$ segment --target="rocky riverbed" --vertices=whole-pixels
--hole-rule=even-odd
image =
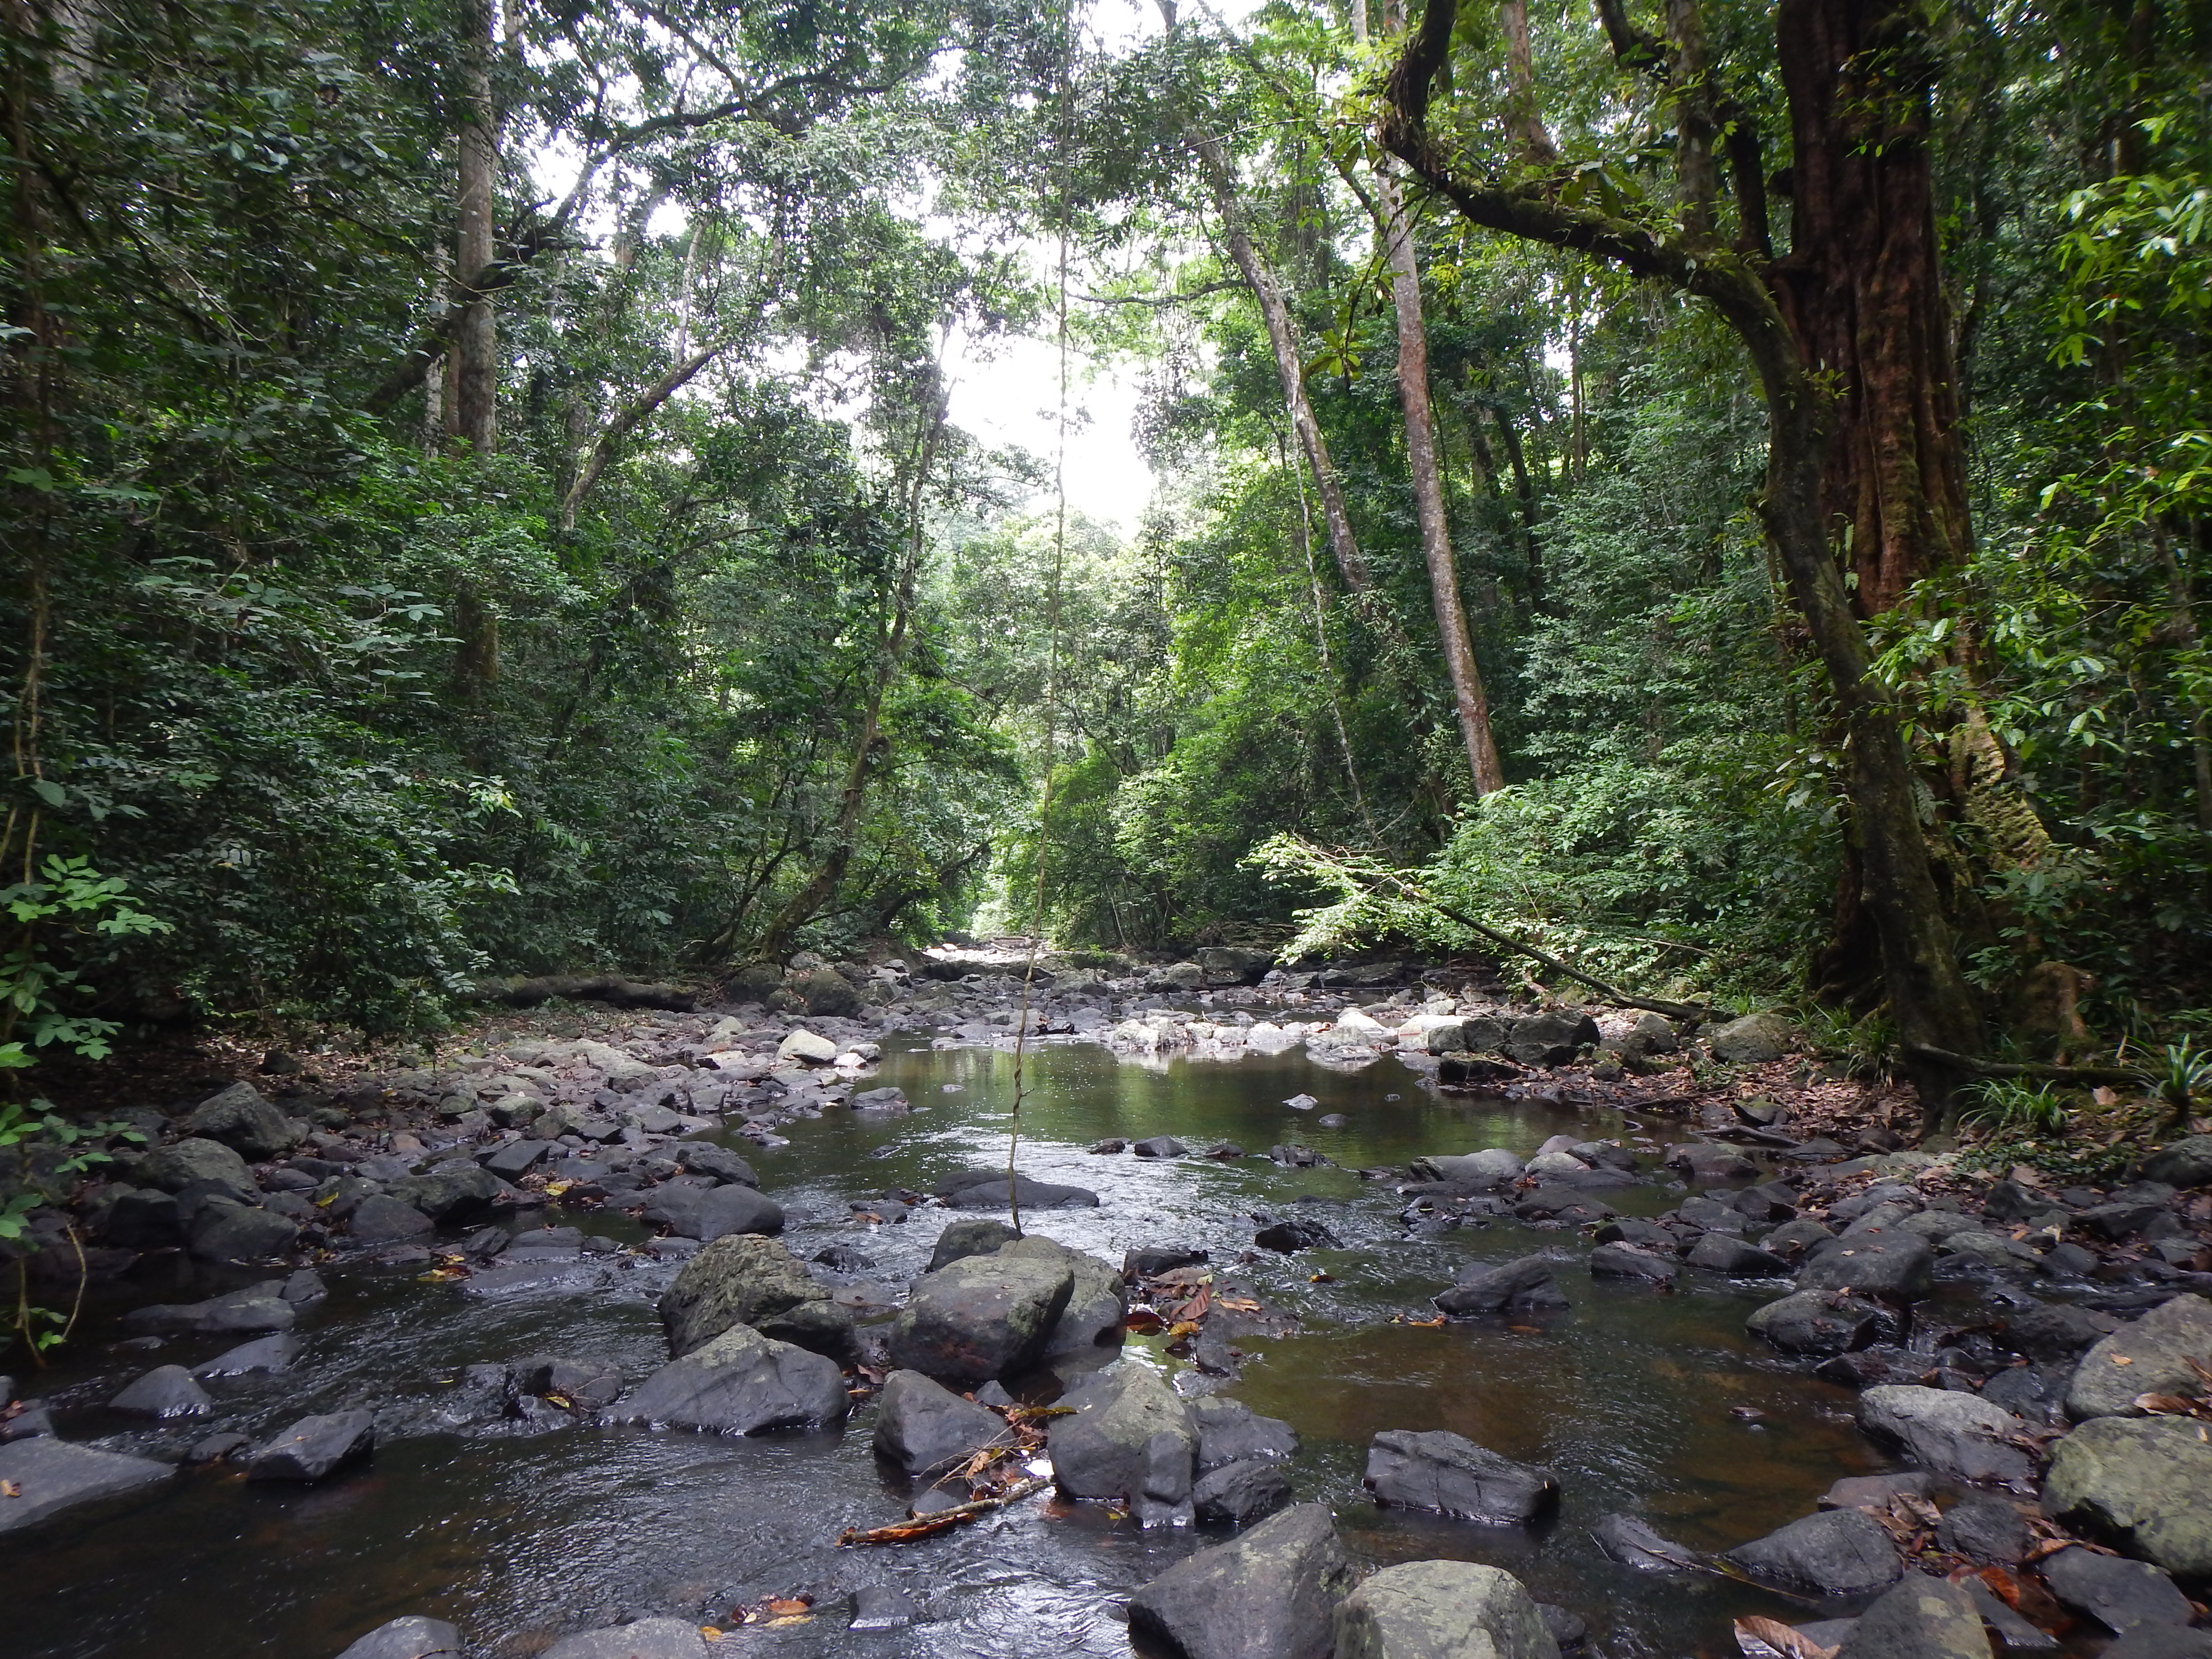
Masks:
[[[1138,979],[1060,969],[1023,987],[1003,956],[867,968],[802,959],[754,1001],[690,1009],[562,1008],[509,1016],[435,1058],[280,1054],[252,1073],[135,1113],[144,1139],[51,1213],[32,1281],[52,1300],[88,1278],[82,1334],[50,1371],[15,1378],[0,1424],[0,1525],[16,1604],[0,1654],[641,1655],[738,1651],[1431,1655],[1975,1656],[2014,1648],[2167,1659],[2212,1653],[2196,1597],[2212,1583],[2212,1137],[2148,1148],[2132,1180],[2098,1190],[1972,1170],[1842,1112],[1784,1026],[1765,1016],[1696,1032],[1649,1016],[1504,1003],[1485,981],[1393,963],[1291,976],[1222,951]]]

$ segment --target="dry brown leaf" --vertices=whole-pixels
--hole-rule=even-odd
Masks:
[[[0,1497],[14,1498],[21,1497],[21,1489],[19,1484],[14,1480],[0,1480]]]
[[[1767,1659],[1768,1655],[1779,1656],[1779,1659],[1833,1659],[1838,1650],[1819,1644],[1779,1620],[1762,1615],[1748,1615],[1734,1621],[1734,1631],[1739,1647],[1747,1659]]]

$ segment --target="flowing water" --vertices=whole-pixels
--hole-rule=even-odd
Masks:
[[[0,1541],[0,1655],[9,1659],[173,1659],[262,1653],[325,1659],[385,1619],[415,1612],[453,1620],[478,1650],[520,1658],[565,1632],[653,1613],[717,1622],[736,1605],[796,1590],[896,1583],[926,1604],[927,1622],[891,1633],[851,1633],[834,1609],[803,1624],[733,1631],[718,1652],[1041,1656],[1128,1651],[1118,1600],[1210,1536],[1140,1531],[1098,1508],[1040,1498],[947,1536],[904,1545],[837,1549],[839,1530],[898,1519],[908,1492],[872,1458],[866,1406],[840,1431],[736,1440],[631,1429],[487,1430],[455,1408],[462,1366],[538,1352],[611,1356],[636,1379],[666,1357],[651,1302],[675,1268],[628,1252],[605,1262],[598,1285],[479,1301],[405,1269],[327,1269],[331,1297],[301,1317],[300,1358],[288,1374],[216,1382],[216,1415],[153,1431],[106,1413],[97,1403],[151,1364],[196,1364],[230,1345],[222,1338],[173,1340],[157,1353],[109,1350],[120,1307],[228,1287],[137,1284],[32,1391],[52,1399],[64,1436],[133,1449],[183,1446],[218,1427],[264,1434],[308,1412],[376,1406],[382,1441],[372,1463],[307,1490],[249,1485],[234,1470],[187,1470],[161,1489]],[[1030,1229],[1115,1261],[1133,1245],[1203,1245],[1218,1267],[1250,1249],[1255,1211],[1319,1218],[1345,1248],[1262,1257],[1235,1272],[1302,1322],[1297,1334],[1246,1344],[1256,1355],[1224,1391],[1294,1425],[1304,1443],[1291,1476],[1300,1496],[1331,1504],[1354,1556],[1371,1564],[1443,1556],[1498,1564],[1587,1620],[1597,1647],[1613,1656],[1727,1653],[1732,1613],[1823,1616],[1727,1580],[1641,1575],[1606,1561],[1586,1532],[1595,1516],[1626,1509],[1694,1547],[1731,1546],[1808,1512],[1834,1478],[1887,1467],[1850,1425],[1849,1395],[1778,1367],[1742,1331],[1744,1314],[1775,1289],[1685,1280],[1674,1295],[1590,1279],[1577,1236],[1503,1221],[1433,1238],[1408,1236],[1389,1183],[1361,1182],[1352,1170],[1498,1145],[1527,1154],[1553,1133],[1630,1138],[1619,1118],[1528,1102],[1441,1100],[1390,1059],[1347,1076],[1289,1055],[1141,1066],[1085,1045],[1032,1054],[1019,1161],[1029,1176],[1097,1189],[1102,1206],[1029,1216]],[[875,1259],[865,1278],[897,1286],[920,1269],[950,1212],[930,1206],[896,1226],[855,1224],[847,1203],[1005,1158],[1013,1087],[1010,1054],[916,1047],[887,1053],[878,1082],[902,1087],[918,1109],[885,1121],[834,1110],[766,1154],[738,1143],[791,1217],[786,1241],[803,1257],[839,1241]],[[1561,1511],[1539,1529],[1490,1528],[1376,1509],[1358,1484],[1366,1442],[1381,1428],[1448,1429],[1559,1475]],[[1523,1324],[1405,1325],[1462,1266],[1556,1253],[1571,1309]],[[1339,1167],[1090,1156],[1094,1140],[1166,1133],[1190,1144],[1307,1142]],[[1674,1196],[1656,1185],[1600,1194],[1621,1210],[1657,1212]],[[1132,1340],[1125,1359],[1180,1370],[1153,1340]],[[620,1217],[555,1217],[635,1241]],[[1303,1091],[1322,1101],[1310,1114],[1280,1103]]]

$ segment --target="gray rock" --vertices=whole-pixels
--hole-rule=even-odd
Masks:
[[[249,1084],[238,1082],[210,1097],[198,1107],[184,1125],[187,1135],[224,1144],[253,1163],[278,1158],[299,1142],[304,1133],[300,1126],[287,1119]]]
[[[434,1223],[417,1208],[398,1197],[380,1192],[363,1198],[348,1219],[348,1234],[356,1245],[365,1248],[416,1242],[429,1237],[435,1231]]]
[[[1007,1224],[987,1218],[963,1218],[949,1223],[939,1236],[927,1269],[933,1273],[954,1261],[967,1257],[990,1255],[1020,1237]]]
[[[1834,1481],[1818,1502],[1821,1509],[1865,1507],[1887,1510],[1893,1497],[1901,1494],[1926,1498],[1931,1492],[1932,1478],[1925,1470],[1912,1470],[1870,1476],[1843,1477]]]
[[[111,1247],[141,1250],[162,1248],[181,1243],[184,1231],[175,1196],[153,1188],[110,1188],[96,1214],[94,1233],[98,1241]]]
[[[1771,1012],[1753,1013],[1720,1026],[1711,1033],[1708,1042],[1716,1059],[1731,1064],[1762,1064],[1784,1059],[1797,1040],[1787,1021]]]
[[[2066,1409],[2075,1419],[2141,1414],[2133,1401],[2142,1394],[2154,1392],[2194,1395],[2203,1384],[2188,1359],[2212,1361],[2212,1302],[2196,1295],[2180,1295],[2145,1313],[2134,1322],[2098,1340],[2083,1357],[2066,1394]]]
[[[1971,1394],[1911,1385],[1882,1385],[1868,1389],[1861,1395],[1856,1414],[1862,1428],[1876,1437],[1902,1446],[1912,1461],[1938,1475],[1970,1481],[2027,1485],[2033,1477],[2033,1459],[2008,1437],[2024,1435],[2029,1426],[2021,1419]]]
[[[416,1207],[438,1224],[455,1224],[476,1219],[486,1214],[504,1189],[501,1178],[489,1170],[464,1159],[449,1159],[423,1174],[404,1178],[392,1186],[392,1195]]]
[[[0,1480],[12,1483],[19,1495],[0,1500],[0,1534],[29,1526],[67,1508],[148,1486],[168,1479],[174,1472],[169,1464],[64,1442],[46,1434],[13,1440],[0,1445]]]
[[[1790,1258],[1800,1256],[1803,1251],[1834,1236],[1831,1230],[1810,1218],[1801,1217],[1784,1223],[1757,1240],[1759,1247],[1771,1253]]]
[[[675,1235],[709,1242],[734,1234],[770,1234],[781,1231],[785,1222],[781,1207],[749,1187],[732,1184],[707,1188],[663,1187],[641,1212],[645,1219],[667,1225]]]
[[[1553,1012],[1512,1019],[1498,1050],[1508,1058],[1523,1066],[1554,1066],[1571,1060],[1579,1048],[1597,1044],[1602,1037],[1595,1020],[1588,1016]]]
[[[372,1454],[376,1441],[374,1413],[365,1409],[306,1417],[255,1451],[248,1467],[247,1479],[258,1481],[311,1482],[321,1480],[348,1463]]]
[[[1058,1208],[1097,1207],[1100,1200],[1096,1192],[1074,1186],[1037,1182],[1018,1175],[1013,1185],[1024,1212]],[[1006,1178],[1002,1171],[986,1172],[982,1179],[963,1184],[944,1197],[948,1207],[963,1210],[1007,1210],[1011,1207]]]
[[[676,1155],[679,1166],[687,1172],[708,1176],[720,1183],[742,1185],[758,1188],[759,1178],[748,1161],[730,1149],[708,1141],[688,1141],[677,1149]]]
[[[923,1607],[912,1595],[891,1585],[866,1584],[856,1587],[853,1593],[854,1613],[848,1628],[855,1632],[878,1632],[908,1627],[924,1617]]]
[[[258,1263],[284,1256],[295,1249],[298,1242],[299,1224],[280,1213],[216,1200],[204,1204],[187,1228],[189,1254],[198,1260],[233,1264]]]
[[[1944,1512],[1936,1534],[1940,1546],[1985,1565],[2013,1566],[2023,1559],[2031,1541],[2027,1521],[2015,1504],[1993,1496],[1972,1492]]]
[[[526,1139],[514,1140],[495,1148],[481,1158],[481,1167],[494,1176],[510,1182],[519,1180],[556,1150],[555,1143]]]
[[[1617,1513],[1602,1516],[1591,1524],[1591,1534],[1603,1553],[1613,1560],[1642,1571],[1701,1571],[1706,1565],[1699,1553],[1667,1539],[1639,1518]]]
[[[1838,1659],[1990,1659],[1990,1650],[1980,1613],[1965,1587],[1914,1572],[1881,1597],[1860,1617]]]
[[[244,1158],[230,1146],[212,1139],[194,1137],[150,1152],[137,1162],[137,1178],[146,1185],[173,1194],[198,1182],[216,1182],[243,1203],[255,1201],[259,1196]]]
[[[890,1372],[881,1394],[872,1443],[877,1454],[912,1476],[940,1474],[986,1446],[1012,1442],[1007,1423],[995,1413],[958,1395],[917,1371],[902,1370]]]
[[[752,1326],[766,1335],[848,1362],[855,1354],[851,1314],[834,1303],[829,1288],[815,1279],[781,1243],[754,1234],[733,1234],[711,1241],[685,1264],[658,1306],[672,1355],[680,1358],[736,1325]]]
[[[1109,1262],[1034,1233],[1000,1249],[1000,1255],[1060,1262],[1067,1267],[1073,1278],[1068,1300],[1054,1324],[1041,1357],[1047,1360],[1092,1350],[1118,1334],[1127,1314],[1127,1287],[1121,1275]]]
[[[1903,1231],[1868,1232],[1856,1229],[1809,1248],[1797,1281],[1800,1289],[1855,1292],[1901,1304],[1925,1296],[1931,1282],[1935,1251],[1924,1238]]]
[[[1150,1159],[1171,1159],[1185,1156],[1188,1149],[1181,1141],[1170,1135],[1161,1135],[1133,1142],[1129,1150],[1134,1157]]]
[[[123,1328],[134,1334],[241,1334],[290,1330],[297,1316],[294,1304],[282,1297],[280,1281],[272,1281],[200,1303],[184,1304],[154,1304],[132,1310],[123,1316]]]
[[[1378,1503],[1437,1511],[1463,1519],[1495,1524],[1528,1524],[1536,1521],[1558,1502],[1558,1480],[1547,1468],[1522,1465],[1449,1431],[1378,1431],[1371,1443],[1362,1483]]]
[[[1362,1583],[1335,1611],[1335,1659],[1557,1659],[1559,1649],[1540,1609],[1518,1580],[1501,1569],[1461,1561],[1415,1561],[1385,1568]]]
[[[2185,1419],[2103,1417],[2084,1423],[2054,1446],[2043,1497],[2045,1512],[2192,1583],[2212,1577],[2212,1449],[2203,1425]]]
[[[1203,1472],[1250,1459],[1283,1460],[1296,1455],[1299,1439],[1286,1422],[1258,1415],[1243,1402],[1215,1395],[1200,1396],[1188,1403],[1199,1435],[1198,1468]]]
[[[2212,1632],[2160,1625],[2141,1625],[2105,1647],[2099,1659],[2212,1659]]]
[[[1800,1291],[1758,1308],[1747,1320],[1747,1329],[1786,1353],[1821,1358],[1857,1350],[1895,1330],[1895,1320],[1887,1310],[1867,1300],[1814,1291]]]
[[[823,1356],[769,1339],[752,1328],[734,1325],[703,1346],[656,1371],[612,1413],[617,1420],[647,1423],[736,1435],[842,1422],[849,1405],[838,1365]]]
[[[2083,1548],[2070,1548],[2056,1553],[2039,1564],[2047,1585],[2063,1604],[2093,1617],[2117,1635],[2142,1625],[2189,1626],[2194,1616],[2190,1602],[2166,1573],[2147,1563],[2101,1555]]]
[[[1615,1243],[1598,1245],[1592,1252],[1589,1266],[1593,1277],[1634,1279],[1669,1285],[1679,1277],[1680,1270],[1676,1264],[1653,1251],[1629,1244]]]
[[[1212,946],[1200,950],[1194,958],[1204,975],[1204,983],[1214,987],[1257,984],[1273,964],[1273,957],[1266,951],[1227,946]]]
[[[1326,1659],[1333,1646],[1334,1610],[1353,1587],[1355,1572],[1323,1505],[1307,1503],[1281,1512],[1226,1544],[1198,1552],[1142,1587],[1128,1602],[1131,1632],[1170,1659]]]
[[[297,1352],[297,1340],[289,1334],[279,1333],[237,1346],[192,1369],[192,1376],[204,1380],[262,1372],[276,1373],[287,1370]]]
[[[1453,1286],[1432,1299],[1435,1306],[1449,1316],[1499,1315],[1515,1311],[1557,1309],[1569,1305],[1553,1277],[1555,1263],[1542,1256],[1528,1256],[1495,1267],[1474,1264],[1462,1271]]]
[[[1289,1505],[1293,1497],[1289,1481],[1277,1462],[1268,1459],[1250,1459],[1219,1466],[1198,1477],[1189,1494],[1198,1521],[1245,1527]]]
[[[507,1369],[510,1396],[549,1399],[586,1413],[597,1412],[612,1404],[621,1395],[623,1379],[620,1368],[612,1361],[597,1358],[574,1358],[537,1354],[511,1363]]]
[[[162,1419],[204,1414],[210,1410],[213,1401],[185,1366],[171,1364],[148,1371],[123,1389],[108,1402],[111,1410]]]
[[[1198,1431],[1188,1406],[1157,1372],[1146,1366],[1125,1364],[1097,1375],[1063,1397],[1060,1404],[1076,1407],[1073,1414],[1051,1420],[1047,1445],[1057,1486],[1068,1497],[1126,1502],[1147,1522],[1188,1519],[1198,1446]]]
[[[933,1376],[971,1382],[1016,1374],[1032,1366],[1042,1356],[1073,1290],[1074,1274],[1065,1261],[1046,1255],[1001,1254],[958,1260],[918,1279],[892,1330],[890,1346],[893,1364]]]
[[[2104,1337],[2109,1320],[2102,1322],[2085,1310],[2063,1304],[2039,1304],[2005,1310],[1999,1334],[2004,1346],[2034,1360],[2049,1361],[2071,1358]]]
[[[2142,1162],[2141,1176],[2181,1189],[2212,1184],[2212,1135],[2191,1135],[2175,1140]]]
[[[709,1649],[696,1624],[686,1619],[657,1618],[568,1637],[544,1650],[539,1659],[708,1659]]]
[[[1757,1174],[1757,1166],[1741,1151],[1733,1146],[1705,1142],[1695,1142],[1668,1148],[1663,1162],[1668,1167],[1677,1170],[1692,1182],[1709,1183],[1748,1178]]]
[[[1841,1509],[1816,1513],[1790,1523],[1766,1536],[1725,1553],[1725,1558],[1754,1576],[1804,1593],[1820,1595],[1863,1595],[1897,1582],[1903,1570],[1897,1547],[1888,1532],[1865,1510]]]
[[[446,1622],[416,1615],[394,1619],[368,1632],[345,1649],[337,1659],[460,1659],[463,1646],[457,1627]]]
[[[1790,1265],[1780,1257],[1742,1240],[1721,1232],[1709,1232],[1700,1237],[1685,1258],[1690,1265],[1736,1277],[1787,1277],[1792,1271]]]
[[[1505,1149],[1493,1148],[1463,1156],[1430,1156],[1416,1160],[1411,1169],[1417,1178],[1444,1183],[1470,1192],[1492,1190],[1518,1179],[1525,1168],[1522,1159]]]
[[[1984,1626],[2007,1654],[2056,1652],[2060,1645],[2057,1638],[2035,1626],[2002,1600],[1977,1576],[1960,1581]]]

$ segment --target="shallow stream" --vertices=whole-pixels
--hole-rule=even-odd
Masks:
[[[217,1428],[265,1435],[305,1413],[375,1406],[382,1441],[372,1463],[307,1490],[248,1485],[234,1469],[188,1469],[151,1497],[70,1515],[4,1544],[3,1659],[172,1659],[258,1654],[325,1659],[386,1619],[416,1612],[453,1620],[477,1651],[524,1658],[562,1632],[653,1613],[720,1623],[732,1606],[790,1591],[896,1583],[926,1604],[927,1622],[892,1633],[852,1633],[833,1607],[806,1623],[732,1631],[718,1653],[1042,1656],[1128,1651],[1117,1600],[1211,1536],[1141,1532],[1099,1509],[1039,1498],[947,1536],[905,1545],[839,1550],[838,1531],[898,1519],[908,1493],[872,1457],[866,1406],[839,1432],[736,1439],[589,1426],[538,1433],[449,1425],[462,1366],[543,1352],[613,1357],[635,1381],[666,1358],[652,1303],[675,1267],[625,1252],[571,1286],[485,1301],[403,1269],[325,1268],[332,1294],[300,1321],[301,1357],[288,1373],[211,1382],[217,1415],[149,1430],[97,1404],[153,1364],[197,1364],[241,1339],[179,1338],[154,1352],[112,1350],[122,1307],[207,1294],[253,1277],[135,1285],[52,1371],[25,1383],[52,1401],[64,1437],[171,1455]],[[1030,1228],[1117,1262],[1134,1245],[1202,1245],[1225,1265],[1251,1248],[1254,1211],[1319,1218],[1345,1248],[1261,1257],[1234,1271],[1303,1323],[1297,1334],[1247,1344],[1256,1354],[1222,1390],[1294,1425],[1304,1443],[1291,1475],[1300,1496],[1329,1504],[1354,1554],[1371,1563],[1443,1556],[1498,1564],[1588,1621],[1595,1647],[1613,1656],[1732,1653],[1730,1615],[1825,1616],[1724,1580],[1642,1575],[1607,1561],[1586,1531],[1595,1516],[1628,1510],[1688,1546],[1724,1548],[1807,1513],[1836,1477],[1891,1467],[1851,1426],[1849,1394],[1782,1369],[1743,1333],[1745,1313],[1777,1290],[1686,1276],[1673,1295],[1590,1279],[1579,1237],[1503,1221],[1433,1238],[1408,1237],[1392,1187],[1352,1170],[1499,1145],[1527,1155],[1552,1134],[1632,1138],[1618,1117],[1528,1102],[1447,1102],[1391,1059],[1346,1075],[1289,1054],[1146,1066],[1080,1045],[1030,1054],[1020,1164],[1029,1176],[1097,1189],[1102,1206],[1029,1216]],[[1013,1059],[1002,1052],[918,1047],[887,1052],[877,1083],[901,1087],[918,1109],[884,1120],[833,1110],[769,1152],[737,1142],[792,1219],[785,1240],[802,1258],[841,1242],[875,1260],[860,1279],[902,1286],[955,1212],[930,1206],[896,1226],[855,1223],[848,1202],[1006,1158]],[[1489,1528],[1377,1510],[1358,1484],[1366,1441],[1382,1428],[1447,1429],[1556,1473],[1565,1493],[1558,1517],[1535,1531]],[[1571,1309],[1522,1324],[1407,1325],[1462,1266],[1555,1251]],[[1306,1142],[1339,1167],[1089,1155],[1092,1142],[1162,1133],[1190,1144]],[[1601,1194],[1619,1210],[1657,1212],[1677,1197],[1656,1185]],[[549,1218],[635,1241],[636,1224],[593,1213]],[[1134,1339],[1127,1358],[1180,1371],[1152,1339]],[[1303,1091],[1321,1101],[1310,1113],[1281,1104]]]

